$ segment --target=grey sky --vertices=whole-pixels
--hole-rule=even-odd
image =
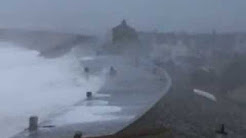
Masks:
[[[0,27],[39,29],[48,29],[62,31],[77,32],[94,34],[99,33],[104,33],[110,29],[113,26],[117,24],[124,18],[138,30],[143,30],[147,31],[149,30],[172,31],[209,32],[213,29],[220,31],[246,31],[246,16],[244,15],[246,12],[246,0],[0,0]]]

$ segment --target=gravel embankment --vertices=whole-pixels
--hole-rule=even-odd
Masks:
[[[212,92],[216,95],[218,102],[213,102],[208,100],[202,97],[195,95],[192,91],[195,86],[189,82],[189,76],[177,69],[169,72],[173,80],[173,84],[172,88],[169,93],[162,98],[150,111],[137,121],[119,133],[122,134],[150,128],[168,128],[172,131],[164,137],[181,138],[212,138],[216,136],[215,131],[219,128],[221,124],[225,124],[228,134],[227,138],[244,138],[246,135],[246,115],[245,111],[246,107],[237,103],[231,101],[225,98],[225,94],[215,93],[216,89],[215,87],[204,87],[202,88]],[[156,138],[163,137],[163,136],[152,136]]]

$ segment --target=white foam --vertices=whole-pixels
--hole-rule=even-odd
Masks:
[[[62,126],[60,125],[79,123],[84,123],[100,121],[106,121],[110,120],[119,119],[120,117],[115,115],[111,115],[108,113],[120,112],[121,110],[121,108],[113,106],[79,106],[81,107],[76,107],[67,113],[54,119],[53,118],[52,124],[58,126]]]
[[[0,137],[5,138],[9,137],[28,127],[28,119],[30,115],[39,115],[40,121],[44,121],[53,112],[72,105],[85,97],[85,91],[91,91],[96,92],[103,84],[104,80],[100,77],[94,76],[87,80],[81,76],[80,66],[76,59],[71,54],[55,59],[47,59],[40,57],[38,51],[32,51],[16,47],[10,47],[15,44],[0,42],[0,129]]]
[[[217,101],[216,97],[212,94],[202,90],[197,89],[193,89],[193,92],[196,94],[204,97],[215,102]]]

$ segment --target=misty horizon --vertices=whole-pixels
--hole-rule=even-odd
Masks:
[[[122,1],[118,0],[106,0],[102,1],[88,0],[81,1],[77,0],[73,1],[57,0],[50,1],[46,0],[38,1],[30,1],[26,0],[18,1],[17,0],[7,1],[2,0],[0,6],[0,16],[1,20],[0,24],[0,28],[13,28],[33,30],[47,30],[74,33],[83,33],[96,35],[108,33],[112,27],[120,23],[121,19],[126,19],[128,23],[139,31],[150,31],[157,30],[160,32],[210,32],[215,29],[218,32],[246,32],[246,18],[243,17],[243,13],[246,11],[244,7],[246,1],[240,0],[235,1],[227,0],[208,0],[204,1],[200,0],[192,0],[180,1],[176,0],[172,1],[156,0],[151,1],[145,0],[137,0],[133,1],[127,0]]]

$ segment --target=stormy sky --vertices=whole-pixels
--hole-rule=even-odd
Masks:
[[[107,32],[111,27],[119,23],[123,19],[125,19],[138,30],[149,31],[154,30],[158,30],[162,32],[171,31],[205,32],[211,32],[211,30],[215,29],[219,32],[230,31],[246,31],[246,16],[244,15],[246,12],[246,0],[0,0],[0,28],[15,28],[40,29],[80,33],[99,34]]]

